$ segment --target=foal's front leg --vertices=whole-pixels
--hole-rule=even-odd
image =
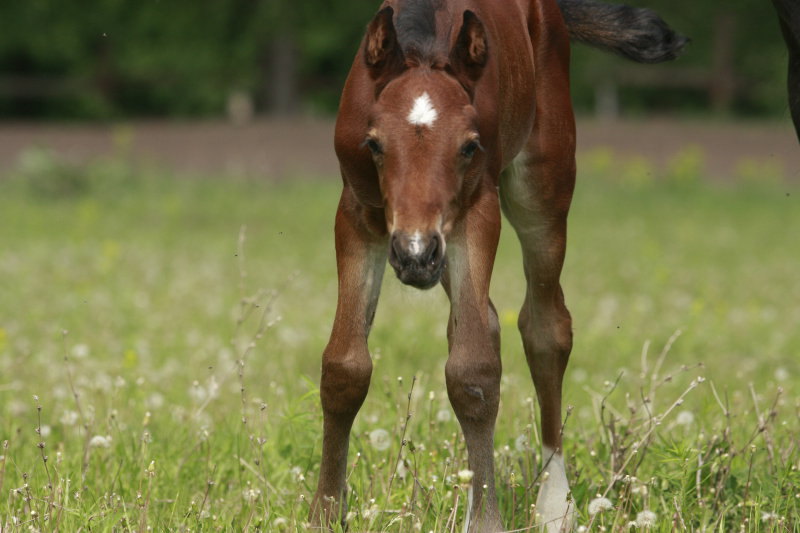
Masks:
[[[352,198],[345,188],[336,216],[335,235],[338,276],[338,303],[330,340],[323,354],[320,391],[324,420],[322,458],[317,491],[311,506],[310,520],[314,526],[328,527],[341,518],[345,508],[345,479],[350,432],[354,419],[368,392],[372,368],[372,364],[367,345],[367,339],[377,304],[386,258],[386,240],[369,233],[354,210]]]
[[[443,283],[451,302],[451,311],[448,326],[449,356],[445,370],[448,395],[465,437],[469,466],[473,473],[468,531],[486,533],[503,530],[497,503],[494,481],[493,444],[494,426],[498,410],[501,367],[499,348],[499,330],[497,316],[489,299],[489,284],[500,231],[500,216],[498,198],[494,188],[487,187],[478,201],[456,226],[448,239],[447,252],[447,268]]]

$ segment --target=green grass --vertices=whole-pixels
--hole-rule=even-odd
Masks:
[[[183,178],[118,160],[74,169],[35,153],[0,188],[0,530],[229,530],[302,531],[317,477],[321,438],[321,416],[317,388],[320,355],[331,325],[336,293],[331,223],[340,186],[338,180],[284,182]],[[798,186],[771,179],[710,186],[680,170],[660,180],[640,179],[647,165],[585,159],[573,208],[564,287],[575,325],[575,345],[565,384],[566,403],[572,406],[564,431],[569,473],[581,525],[597,530],[624,530],[645,509],[657,514],[653,530],[800,531],[800,282],[798,277],[800,210]],[[371,392],[354,426],[349,469],[351,531],[449,531],[461,528],[466,495],[456,473],[467,466],[464,445],[444,391],[446,300],[440,289],[422,293],[400,286],[389,271],[370,342],[375,363]],[[526,528],[535,521],[531,508],[539,485],[535,397],[515,326],[523,285],[518,247],[511,231],[504,231],[492,289],[503,327],[502,399],[495,441],[500,502],[508,530]],[[614,507],[591,518],[588,504],[602,494]],[[389,432],[389,449],[374,445],[380,429]]]

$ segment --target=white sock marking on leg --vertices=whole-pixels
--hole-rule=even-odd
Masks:
[[[563,455],[547,446],[543,446],[543,472],[547,474],[541,485],[536,506],[537,512],[541,514],[543,523],[548,533],[555,533],[565,531],[571,531],[574,511],[572,503],[567,500],[569,489]]]

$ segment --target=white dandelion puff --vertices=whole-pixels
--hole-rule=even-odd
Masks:
[[[260,489],[250,488],[243,491],[243,497],[245,501],[252,504],[256,502],[260,498],[261,494]]]
[[[692,412],[688,411],[681,411],[676,418],[676,424],[683,426],[689,426],[693,424],[695,418]]]
[[[463,469],[458,472],[458,479],[460,483],[465,484],[470,482],[474,476],[474,471],[467,469]]]
[[[374,429],[369,435],[370,444],[374,448],[379,451],[384,451],[388,449],[391,444],[391,440],[390,435],[387,430],[381,429]]]
[[[90,349],[88,345],[84,344],[77,344],[70,349],[70,353],[73,357],[77,359],[81,359],[87,357],[90,353]]]
[[[636,517],[636,523],[637,527],[642,528],[647,528],[651,527],[655,525],[657,520],[657,516],[654,512],[649,510],[645,510],[638,513]]]
[[[451,413],[449,409],[442,409],[437,412],[436,417],[437,421],[442,422],[449,422],[451,419]]]
[[[208,394],[205,388],[196,380],[195,380],[189,390],[189,394],[192,400],[196,403],[201,403],[207,398]]]
[[[614,508],[613,503],[608,499],[604,497],[599,497],[590,501],[588,507],[588,511],[590,515],[594,515]]]
[[[110,435],[104,436],[100,435],[96,435],[90,439],[89,444],[89,448],[108,448],[111,446],[112,438]]]
[[[408,473],[408,468],[407,468],[405,459],[402,459],[398,462],[396,470],[396,474],[399,478],[404,480],[406,477]]]
[[[149,395],[146,401],[146,405],[150,408],[155,410],[160,408],[164,405],[165,401],[163,395],[158,392],[154,392]]]

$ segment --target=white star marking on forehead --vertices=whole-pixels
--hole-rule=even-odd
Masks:
[[[432,127],[438,116],[438,113],[434,107],[428,93],[426,91],[414,101],[413,107],[407,118],[412,125]]]

